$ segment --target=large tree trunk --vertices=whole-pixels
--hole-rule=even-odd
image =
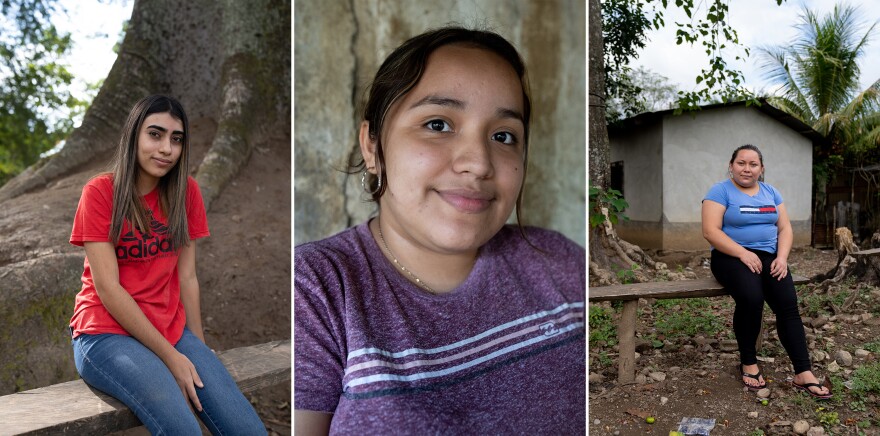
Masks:
[[[192,171],[200,185],[210,217],[210,207],[247,163],[256,146],[263,153],[277,153],[275,160],[287,166],[286,174],[278,175],[278,184],[289,193],[290,111],[290,27],[291,5],[289,0],[222,1],[202,0],[179,2],[166,0],[136,1],[126,35],[114,65],[79,128],[73,130],[63,150],[33,166],[0,188],[0,326],[0,395],[76,378],[69,341],[63,331],[72,313],[74,295],[79,291],[84,251],[67,243],[82,185],[93,175],[104,169],[118,141],[125,118],[134,102],[151,93],[175,95],[187,109],[193,143]],[[265,209],[254,208],[251,216],[233,217],[243,230],[241,234],[217,235],[226,244],[239,244],[245,251],[247,224],[265,215]],[[283,314],[285,305],[274,303],[279,310],[279,337],[266,340],[289,338],[289,313]],[[289,242],[289,205],[279,204],[279,216],[287,216],[286,228],[264,229]],[[242,301],[241,314],[260,313],[259,306],[272,306],[264,301]],[[289,243],[285,251],[276,254],[289,275]],[[208,247],[199,254],[201,258],[213,256]],[[239,275],[272,273],[240,271]],[[203,285],[203,297],[212,291]],[[289,287],[284,291],[289,305]]]
[[[607,188],[610,180],[610,147],[605,115],[605,107],[604,46],[603,40],[601,8],[599,0],[589,0],[588,21],[589,36],[588,45],[589,108],[588,114],[589,152],[589,180],[590,186]]]
[[[588,47],[589,107],[588,111],[589,153],[589,183],[592,188],[608,189],[610,180],[610,147],[605,112],[604,44],[603,40],[601,6],[599,0],[589,0],[588,20],[589,36]],[[620,279],[615,271],[626,270],[632,271],[621,276],[633,281],[649,281],[656,268],[664,269],[665,265],[655,263],[641,248],[620,239],[607,217],[606,209],[606,221],[601,225],[589,230],[589,247],[590,283],[594,285],[603,285],[620,282]]]

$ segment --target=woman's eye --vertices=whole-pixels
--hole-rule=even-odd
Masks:
[[[159,138],[160,136],[160,134],[156,131],[149,131],[149,135],[154,138]]]
[[[436,119],[427,122],[425,125],[429,130],[440,132],[447,132],[451,131],[449,124],[442,120]]]
[[[183,141],[183,137],[181,136],[175,136],[177,137],[172,137],[172,140],[176,143],[182,143]]]
[[[511,145],[517,144],[517,140],[516,136],[509,132],[500,132],[493,134],[492,139],[499,142],[506,144]]]

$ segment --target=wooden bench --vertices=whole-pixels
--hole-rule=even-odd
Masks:
[[[132,428],[142,425],[135,415],[123,404],[115,399],[89,387],[81,380],[68,382],[17,393],[0,397],[0,435],[103,434]],[[218,356],[237,383],[242,392],[248,392],[290,381],[291,373],[291,340],[283,340],[218,352]]]
[[[596,287],[589,287],[589,302],[595,302],[623,300],[623,308],[618,327],[618,343],[619,347],[618,370],[618,382],[623,383],[632,383],[635,379],[635,338],[638,302],[639,298],[668,299],[710,297],[728,295],[727,291],[713,278],[705,279],[627,284]],[[809,282],[808,278],[792,275],[795,284],[801,284]]]
[[[855,251],[851,253],[850,254],[855,257],[868,257],[875,256],[879,254],[880,254],[880,248],[876,248],[872,249],[856,251]]]

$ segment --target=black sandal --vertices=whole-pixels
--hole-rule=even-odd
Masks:
[[[833,397],[830,387],[821,384],[815,383],[809,383],[799,384],[791,380],[790,382],[793,387],[797,389],[801,390],[807,393],[813,397],[817,399],[823,399],[821,400],[829,399]],[[812,391],[809,387],[815,387],[820,389],[824,387],[828,389],[828,394],[822,394]]]
[[[745,380],[741,380],[742,384],[746,387],[751,391],[757,391],[763,389],[767,387],[766,381],[759,385],[752,385],[748,384]],[[762,376],[762,373],[759,368],[758,374],[749,374],[743,370],[743,365],[741,365],[740,370],[742,377],[746,377],[759,381]]]

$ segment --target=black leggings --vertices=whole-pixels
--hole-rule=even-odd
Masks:
[[[758,255],[762,265],[762,271],[759,275],[751,272],[748,267],[737,258],[722,253],[716,249],[711,252],[711,270],[716,279],[727,289],[736,303],[733,321],[733,326],[739,348],[741,363],[745,365],[757,364],[757,360],[755,344],[761,327],[763,307],[765,300],[777,318],[777,331],[781,342],[792,362],[795,374],[811,370],[811,364],[808,352],[804,330],[798,310],[797,297],[790,271],[781,281],[770,275],[771,264],[777,255],[759,250],[748,250]]]

